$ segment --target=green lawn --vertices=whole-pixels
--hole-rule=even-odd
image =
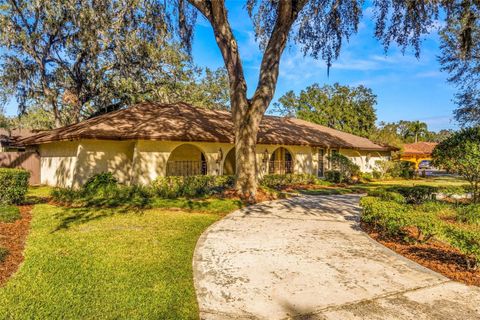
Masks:
[[[35,205],[25,252],[25,261],[17,273],[0,291],[0,319],[194,319],[199,317],[192,277],[192,258],[197,239],[208,226],[221,218],[220,214],[199,213],[161,209],[152,209],[144,211],[131,211],[120,213],[113,209],[67,209],[44,204]]]
[[[421,178],[408,180],[404,179],[387,180],[379,181],[374,181],[366,183],[362,183],[343,187],[338,187],[334,186],[330,187],[322,187],[317,189],[307,190],[299,190],[299,193],[310,195],[329,195],[338,194],[361,193],[366,193],[370,190],[379,188],[398,187],[410,187],[418,185],[422,185],[436,187],[457,187],[466,186],[469,184],[464,180],[451,177],[430,177],[428,178]]]

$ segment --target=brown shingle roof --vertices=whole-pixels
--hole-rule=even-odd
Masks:
[[[437,143],[431,142],[416,142],[418,143],[405,144],[403,147],[403,154],[408,155],[428,155],[432,153]]]
[[[195,107],[182,103],[168,105],[152,103],[143,103],[128,108],[103,115],[69,126],[40,133],[20,141],[25,145],[33,145],[47,143],[55,141],[63,141],[83,139],[128,140],[193,141],[202,142],[219,142],[234,143],[233,125],[230,113],[226,111],[210,110]],[[261,124],[258,136],[258,144],[308,145],[322,147],[351,148],[380,151],[385,150],[391,150],[387,147],[378,145],[368,139],[297,119],[271,116],[265,116]]]

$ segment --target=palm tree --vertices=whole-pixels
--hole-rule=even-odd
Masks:
[[[403,138],[405,139],[409,137],[414,137],[415,141],[415,143],[418,142],[419,137],[424,136],[428,133],[428,127],[426,123],[418,121],[401,121],[401,130]]]

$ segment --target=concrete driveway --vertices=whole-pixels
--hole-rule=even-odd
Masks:
[[[194,257],[194,277],[202,319],[397,319],[480,319],[480,288],[463,285],[448,279],[400,256],[372,240],[358,228],[359,210],[358,206],[359,196],[351,195],[307,196],[265,203],[234,212],[208,229],[199,240]]]

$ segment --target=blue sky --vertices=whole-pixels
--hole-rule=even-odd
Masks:
[[[372,89],[378,97],[377,111],[378,121],[419,120],[426,122],[431,130],[437,131],[441,129],[456,128],[456,124],[452,119],[452,112],[455,107],[452,101],[455,90],[446,80],[447,74],[441,73],[437,57],[439,53],[439,41],[436,30],[424,38],[420,60],[415,58],[412,50],[408,50],[404,56],[395,46],[385,55],[382,45],[373,36],[373,26],[371,9],[367,7],[357,33],[343,47],[339,59],[333,64],[328,77],[325,62],[304,56],[295,45],[289,46],[283,54],[280,66],[280,75],[274,100],[290,90],[297,92],[314,83],[331,84],[338,82],[345,85],[357,85],[362,84]],[[238,42],[249,91],[253,92],[257,83],[259,67],[261,60],[261,53],[255,40],[251,21],[243,7],[244,1],[226,1],[229,5],[229,16]],[[216,68],[223,65],[221,54],[215,42],[212,29],[203,17],[199,17],[194,37],[193,53],[195,64]],[[11,103],[6,108],[7,114],[14,115],[17,111],[16,103]]]
[[[366,8],[358,31],[342,49],[340,57],[333,65],[328,76],[325,62],[305,57],[295,45],[287,48],[282,58],[280,66],[280,75],[274,101],[290,89],[298,92],[312,83],[331,84],[338,82],[345,85],[357,85],[362,84],[372,89],[378,97],[377,112],[379,121],[420,120],[427,122],[431,130],[437,131],[441,129],[456,128],[456,124],[452,119],[452,112],[455,107],[452,101],[455,90],[446,80],[447,74],[441,73],[437,57],[439,53],[439,40],[436,31],[424,38],[420,59],[416,59],[411,49],[402,55],[401,51],[394,47],[385,55],[382,45],[373,36],[372,9]],[[261,53],[255,40],[251,20],[242,8],[244,1],[234,1],[229,3],[231,24],[239,43],[239,48],[245,71],[249,92],[253,92],[257,83],[259,67],[261,60]],[[201,66],[218,67],[224,63],[216,45],[211,28],[202,17],[197,24],[193,50],[195,62]]]

